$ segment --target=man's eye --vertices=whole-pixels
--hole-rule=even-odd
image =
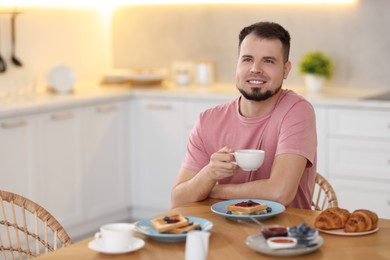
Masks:
[[[273,64],[274,62],[275,61],[271,59],[267,59],[266,58],[265,63],[269,63]]]

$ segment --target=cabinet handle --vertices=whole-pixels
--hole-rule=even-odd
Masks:
[[[107,106],[100,106],[96,108],[96,111],[99,113],[106,113],[111,112],[116,110],[118,108],[114,105],[111,105]]]
[[[168,110],[172,109],[172,106],[168,104],[148,104],[146,107],[149,109],[164,110]]]
[[[51,115],[51,119],[57,121],[61,120],[65,120],[73,117],[73,113],[69,112],[65,112],[61,113],[58,113]]]
[[[26,125],[26,122],[23,120],[17,120],[19,121],[9,122],[3,122],[1,125],[2,128],[7,129],[15,128],[20,127]]]

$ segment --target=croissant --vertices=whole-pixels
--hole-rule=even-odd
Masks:
[[[378,222],[378,218],[377,214],[371,211],[363,209],[359,209],[352,212],[352,213],[345,226],[344,232],[363,232],[372,230],[376,228],[377,228]]]
[[[350,213],[348,210],[336,207],[332,208],[329,208],[321,212],[316,218],[314,223],[316,228],[326,230],[337,229],[344,228],[345,225],[350,215]]]

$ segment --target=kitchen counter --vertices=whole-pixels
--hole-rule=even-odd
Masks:
[[[49,92],[40,92],[31,97],[18,97],[11,100],[0,101],[0,116],[5,117],[30,114],[49,110],[62,109],[71,106],[81,106],[93,104],[100,101],[112,101],[128,99],[135,96],[145,96],[163,98],[165,97],[170,98],[174,97],[180,99],[211,99],[224,101],[240,95],[233,84],[229,85],[218,84],[207,87],[190,86],[186,87],[178,87],[168,84],[158,87],[132,87],[121,85],[108,85],[90,84],[95,87],[76,86],[73,92],[68,94],[57,94]],[[302,87],[290,86],[286,85],[285,88],[293,90],[306,98],[315,105],[350,106],[385,108],[390,108],[390,101],[370,100],[366,100],[365,98],[387,92],[382,89],[343,88],[327,87],[321,93],[309,93]]]

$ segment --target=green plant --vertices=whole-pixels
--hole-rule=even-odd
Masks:
[[[330,58],[329,58],[323,53],[319,51],[311,51],[313,52],[309,52],[303,56],[299,64],[299,69],[302,74],[314,74],[320,76],[322,76],[328,79],[332,78],[333,68],[333,64]]]

